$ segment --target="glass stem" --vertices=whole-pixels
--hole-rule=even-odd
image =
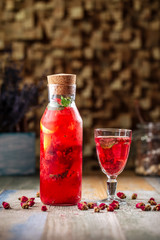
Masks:
[[[108,199],[111,200],[115,198],[117,183],[117,179],[116,181],[117,176],[106,176],[108,177],[107,184],[107,191]]]

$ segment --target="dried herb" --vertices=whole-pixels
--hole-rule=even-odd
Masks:
[[[60,174],[50,174],[49,177],[55,180],[57,180],[62,179],[66,177],[68,173],[68,170],[66,170],[66,171]]]
[[[22,67],[19,67],[13,63],[9,63],[8,65],[3,68],[5,69],[0,68],[0,78],[2,79],[2,83],[0,87],[0,132],[7,132],[26,131],[28,123],[35,120],[35,119],[31,118],[26,122],[25,114],[33,107],[36,107],[41,105],[42,104],[38,104],[38,97],[39,93],[42,89],[42,84],[37,85],[37,86],[33,84],[24,84],[24,85],[20,90],[20,83],[22,86]]]

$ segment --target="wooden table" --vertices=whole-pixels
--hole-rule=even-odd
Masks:
[[[1,192],[0,197],[0,204],[3,201],[8,201],[13,209],[7,210],[0,208],[0,240],[37,240],[41,239],[48,240],[59,240],[63,239],[70,240],[83,240],[88,239],[99,240],[156,240],[160,239],[160,212],[145,212],[135,208],[135,203],[142,201],[146,203],[150,197],[155,197],[158,203],[160,203],[160,178],[148,178],[135,176],[133,172],[128,172],[124,171],[118,178],[118,191],[124,191],[127,196],[127,205],[114,212],[108,212],[105,210],[100,213],[94,213],[93,210],[83,211],[78,210],[77,206],[65,207],[48,207],[48,212],[42,212],[40,208],[42,204],[39,198],[36,198],[36,203],[34,207],[29,209],[22,209],[19,204],[18,197],[24,195],[31,197],[34,197],[39,188],[39,180],[38,176],[20,177],[0,177],[0,188]],[[82,200],[97,200],[106,197],[106,179],[104,175],[99,175],[96,174],[83,177],[83,193]],[[138,193],[138,200],[131,200],[131,196],[133,192]]]

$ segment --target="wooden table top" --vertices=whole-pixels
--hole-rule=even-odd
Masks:
[[[94,213],[93,209],[86,211],[81,211],[77,209],[77,206],[63,207],[58,207],[49,206],[47,212],[43,212],[40,210],[42,205],[40,198],[36,198],[36,202],[35,206],[29,209],[21,209],[19,202],[18,197],[24,195],[30,197],[34,197],[39,189],[39,176],[17,177],[0,177],[0,204],[4,201],[10,202],[12,209],[6,210],[0,207],[0,240],[29,240],[31,239],[38,240],[42,239],[47,240],[59,240],[63,239],[68,240],[91,240],[95,240],[99,239],[104,240],[153,240],[160,240],[160,212],[153,212],[155,211],[146,212],[135,208],[136,203],[142,201],[146,204],[150,197],[154,197],[160,204],[160,178],[136,176],[133,172],[125,171],[118,177],[118,184],[117,191],[123,191],[127,196],[127,203],[125,206],[121,206],[119,210],[112,212],[102,211],[99,213]],[[83,176],[82,200],[95,201],[106,197],[106,179],[105,175],[95,173],[94,175]],[[131,195],[135,192],[139,194],[137,200],[131,200]]]

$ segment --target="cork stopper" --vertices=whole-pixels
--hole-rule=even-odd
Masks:
[[[75,94],[76,85],[76,75],[72,74],[67,74],[61,73],[63,74],[55,74],[47,76],[49,86],[50,90],[51,88],[52,94],[61,95],[66,95]]]
[[[76,84],[76,75],[72,74],[67,74],[61,73],[63,74],[55,74],[47,76],[48,82],[48,84],[55,84],[68,85],[72,85]]]

